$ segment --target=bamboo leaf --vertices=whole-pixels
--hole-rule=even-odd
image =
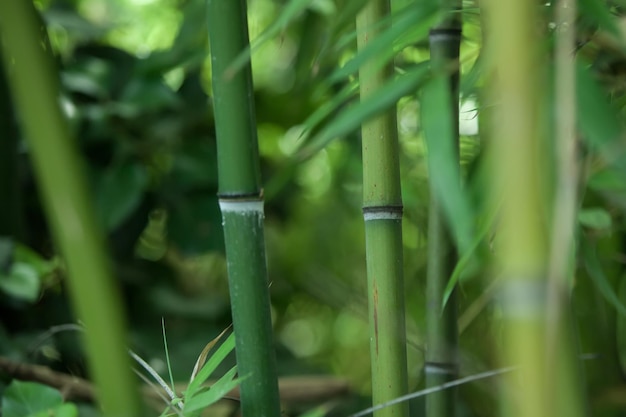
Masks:
[[[278,18],[255,39],[251,43],[229,66],[226,71],[227,77],[231,77],[245,65],[249,62],[252,52],[259,48],[269,40],[278,35],[283,31],[309,7],[312,0],[290,0],[284,7]]]
[[[140,164],[133,162],[125,162],[119,165],[112,166],[104,173],[97,189],[97,207],[100,218],[105,226],[107,230],[112,230],[119,226],[139,205],[144,192],[148,184],[148,176],[145,170]]]
[[[189,413],[203,409],[213,404],[225,396],[229,392],[238,385],[239,385],[243,378],[232,379],[235,377],[237,370],[236,365],[211,386],[201,390],[191,397],[186,400],[184,409],[185,413]]]
[[[396,40],[405,35],[407,31],[412,31],[416,33],[426,35],[437,13],[438,9],[430,2],[417,2],[409,5],[401,12],[395,14],[399,17],[393,23],[393,25],[383,32],[373,40],[362,50],[342,67],[333,72],[328,79],[329,83],[337,82],[353,74],[365,63],[375,58],[375,66],[382,67],[394,56],[396,52],[392,46]]]
[[[609,229],[612,224],[612,220],[610,215],[607,211],[602,208],[588,208],[580,211],[578,215],[578,221],[583,225],[590,228],[597,229]]]
[[[460,171],[456,156],[457,151],[452,144],[456,142],[453,139],[451,101],[447,83],[445,77],[434,77],[423,89],[421,105],[421,120],[427,147],[427,152],[429,176],[437,197],[441,203],[443,210],[452,229],[454,238],[461,254],[471,250],[473,237],[472,229],[473,215],[469,199],[465,191],[461,188]]]
[[[610,104],[603,90],[594,79],[583,63],[579,61],[577,67],[577,82],[576,86],[577,94],[577,117],[584,139],[592,146],[607,151],[606,146],[612,144],[620,137],[621,131],[620,121],[617,111]]]
[[[219,335],[212,340],[205,346],[197,359],[192,372],[190,380],[192,381],[197,377],[198,373],[205,363],[208,355],[210,351],[217,343],[231,326],[226,327]]]
[[[192,397],[201,389],[201,385],[207,380],[216,369],[217,367],[234,348],[235,344],[235,337],[233,332],[229,336],[211,356],[206,363],[195,375],[195,377],[191,380],[185,393],[186,397]]]
[[[307,132],[310,131],[316,127],[326,118],[332,114],[343,104],[352,98],[357,94],[357,84],[349,84],[344,86],[340,92],[334,95],[331,99],[327,101],[319,107],[307,118],[303,124]]]
[[[421,63],[412,70],[398,77],[370,95],[365,100],[351,106],[342,111],[323,129],[306,143],[299,155],[303,158],[307,158],[327,145],[330,141],[353,131],[370,118],[395,105],[400,98],[416,90],[426,80],[430,73],[427,63]]]
[[[618,194],[626,191],[626,184],[624,181],[622,173],[615,169],[604,169],[591,175],[587,183],[590,188],[597,191],[608,192],[612,192]]]
[[[458,261],[445,288],[441,308],[443,309],[447,303],[450,296],[457,283],[459,282],[463,274],[467,269],[479,246],[487,236],[490,230],[492,230],[496,219],[497,211],[493,211],[488,217],[484,224],[471,243],[467,251],[464,252]]]
[[[611,13],[606,3],[598,0],[578,0],[578,4],[580,8],[581,15],[591,19],[603,29],[619,38],[621,36],[617,22],[615,18]]]
[[[584,240],[581,240],[582,251],[586,269],[594,284],[603,296],[610,304],[614,306],[618,313],[623,316],[626,316],[626,307],[619,298],[609,282],[600,264],[597,254],[596,248]]]

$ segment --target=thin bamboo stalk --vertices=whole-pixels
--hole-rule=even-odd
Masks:
[[[552,218],[552,225],[548,271],[547,314],[547,355],[546,378],[548,382],[549,398],[554,398],[552,415],[565,415],[575,417],[582,417],[590,409],[585,402],[584,388],[581,376],[582,370],[577,359],[579,352],[570,297],[573,283],[573,265],[575,253],[575,231],[578,202],[577,191],[579,176],[576,134],[576,66],[575,59],[577,3],[573,0],[560,0],[556,5],[556,15],[555,88],[556,124],[555,128],[556,172],[556,187]]]
[[[400,184],[396,110],[392,108],[382,115],[363,124],[362,128],[364,213],[367,266],[372,379],[372,396],[375,405],[406,394],[407,390],[406,345],[403,287],[402,204]],[[381,28],[377,24],[389,14],[389,0],[371,0],[357,16],[358,48],[362,49],[375,39]],[[393,75],[393,65],[387,65],[383,69],[371,68],[367,62],[359,71],[361,101],[385,84]],[[407,404],[397,404],[374,412],[375,416],[408,416]]]
[[[547,242],[542,204],[541,179],[547,178],[541,171],[540,155],[538,151],[540,130],[538,114],[540,110],[539,85],[539,44],[535,3],[515,0],[486,0],[488,31],[488,57],[494,70],[493,75],[488,81],[491,99],[496,105],[491,118],[491,145],[494,151],[492,179],[494,207],[501,203],[500,216],[494,243],[494,273],[502,276],[503,282],[499,297],[504,331],[504,339],[500,359],[506,364],[519,365],[519,370],[508,377],[501,404],[507,415],[522,417],[540,417],[549,415],[545,376],[545,337]]]
[[[425,361],[425,377],[426,387],[432,387],[444,384],[458,377],[458,339],[456,290],[453,291],[442,312],[441,306],[446,286],[455,265],[456,254],[449,236],[449,230],[445,222],[445,217],[436,199],[436,192],[432,189],[429,210],[428,255],[426,292],[427,312],[427,347]],[[444,0],[442,5],[449,13],[445,19],[431,30],[429,38],[431,63],[434,72],[446,76],[448,80],[452,121],[452,138],[458,159],[459,139],[459,71],[458,67],[461,37],[460,1]],[[455,416],[456,403],[456,388],[452,388],[426,396],[426,417]],[[437,140],[450,140],[447,138],[440,138]]]
[[[139,401],[126,348],[122,305],[115,289],[105,253],[102,234],[96,225],[94,213],[75,150],[73,149],[67,122],[59,106],[59,90],[56,75],[52,69],[50,57],[42,47],[41,30],[35,18],[35,11],[31,2],[20,0],[0,1],[0,26],[6,71],[9,75],[11,89],[24,130],[42,193],[48,219],[56,242],[66,261],[70,293],[77,317],[85,324],[84,338],[91,372],[98,388],[98,395],[105,415],[134,416],[139,414]]]
[[[235,74],[227,73],[229,66],[238,55],[248,47],[249,43],[245,0],[209,0],[208,18],[212,65],[213,100],[217,138],[220,206],[222,213],[227,259],[231,305],[236,342],[238,372],[244,379],[241,385],[242,412],[244,417],[274,417],[280,415],[280,409],[272,330],[265,250],[263,220],[263,195],[260,185],[260,176],[251,69],[249,64]]]

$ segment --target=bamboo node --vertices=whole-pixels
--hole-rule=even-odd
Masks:
[[[401,220],[403,213],[403,207],[395,205],[390,205],[387,206],[363,207],[363,211],[364,221],[381,220]]]

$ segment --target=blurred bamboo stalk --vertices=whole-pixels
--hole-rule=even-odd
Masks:
[[[427,317],[427,346],[425,358],[425,380],[427,388],[441,385],[458,377],[458,336],[456,290],[452,292],[443,310],[441,308],[446,286],[452,274],[457,256],[450,237],[450,231],[445,221],[445,216],[439,205],[431,182],[428,235],[428,256],[426,289]],[[461,18],[462,3],[457,0],[442,0],[441,5],[446,13],[445,18],[430,31],[429,38],[431,65],[434,73],[446,77],[451,98],[450,105],[452,138],[443,137],[436,140],[452,140],[458,161],[459,137],[459,58],[462,25]],[[456,401],[456,387],[430,394],[426,399],[426,417],[451,417],[455,415]]]
[[[5,0],[0,2],[0,26],[3,44],[4,62],[19,117],[29,144],[30,152],[42,193],[47,215],[55,240],[67,264],[69,289],[76,315],[85,325],[84,337],[90,370],[98,388],[100,401],[105,415],[136,416],[139,412],[139,400],[127,353],[122,305],[115,288],[104,248],[102,233],[96,225],[94,213],[77,155],[73,147],[67,122],[59,106],[60,93],[57,76],[52,66],[51,52],[45,41],[40,38],[41,30],[31,1]]]
[[[372,375],[372,400],[374,405],[388,401],[407,393],[407,372],[404,295],[403,288],[402,202],[400,183],[396,110],[394,106],[383,114],[364,123],[362,127],[363,173],[363,209],[365,228],[369,313],[370,348]],[[389,0],[370,0],[356,17],[358,50],[363,50],[384,28],[379,23],[390,14]],[[394,76],[392,63],[381,68],[373,61],[364,64],[359,71],[361,101],[380,88]],[[408,416],[408,407],[404,402],[374,412],[375,417],[398,416]]]
[[[545,371],[549,397],[554,399],[551,414],[579,417],[587,414],[588,406],[584,400],[584,386],[582,378],[582,367],[577,360],[579,352],[571,302],[576,244],[575,230],[578,207],[577,189],[579,184],[579,176],[576,131],[576,63],[575,58],[577,5],[575,0],[559,0],[556,5],[556,10],[555,93],[555,106],[556,122],[555,126],[556,184],[552,218],[550,257],[548,267],[546,347],[547,351],[547,365]]]
[[[487,50],[489,62],[493,69],[487,82],[491,99],[496,105],[491,116],[491,145],[494,150],[492,179],[493,205],[502,204],[494,244],[494,267],[493,276],[502,275],[500,302],[504,338],[499,359],[506,365],[519,365],[519,371],[507,377],[501,403],[505,415],[521,417],[550,417],[545,376],[545,338],[547,243],[542,203],[542,181],[546,181],[546,173],[542,171],[539,135],[541,131],[538,117],[540,110],[540,72],[537,3],[513,0],[485,0],[488,41]]]
[[[229,66],[237,56],[249,46],[247,17],[245,0],[209,0],[208,5],[208,23],[211,51],[213,98],[218,154],[219,194],[225,240],[233,325],[236,336],[236,350],[238,373],[245,378],[241,384],[242,413],[244,417],[271,417],[280,415],[279,393],[277,380],[266,263],[263,220],[264,216],[263,195],[260,184],[260,175],[251,68],[249,63],[236,73],[228,72]]]

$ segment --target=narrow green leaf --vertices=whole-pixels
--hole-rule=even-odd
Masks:
[[[239,54],[228,67],[226,71],[227,76],[231,76],[238,71],[249,62],[252,52],[259,48],[269,40],[278,35],[283,31],[310,6],[311,0],[290,0],[283,8],[281,13],[276,20],[255,39],[251,42],[250,46]]]
[[[332,140],[349,133],[360,127],[362,123],[395,105],[400,98],[413,92],[425,81],[430,74],[429,67],[426,62],[420,64],[414,69],[398,77],[367,97],[366,99],[343,110],[324,128],[318,134],[313,136],[304,146],[299,155],[303,158],[308,157],[324,147]]]
[[[462,275],[467,269],[479,246],[486,238],[490,230],[492,230],[497,216],[497,211],[494,210],[488,217],[479,231],[474,238],[469,247],[468,250],[464,251],[457,263],[445,288],[442,303],[442,311],[446,304],[451,294],[457,283],[459,282]]]
[[[603,271],[597,255],[596,247],[582,239],[581,242],[583,257],[587,271],[593,282],[602,295],[610,304],[614,306],[619,314],[626,317],[626,306],[621,301],[612,287]]]
[[[398,38],[404,35],[410,30],[423,32],[424,36],[426,35],[438,10],[432,3],[426,2],[418,2],[412,4],[404,9],[403,13],[397,13],[398,17],[389,28],[383,32],[372,41],[361,51],[343,66],[335,71],[329,76],[328,81],[331,83],[339,81],[357,72],[360,67],[366,62],[375,59],[374,65],[381,67],[387,63],[395,55],[396,51],[391,47]]]
[[[444,77],[435,77],[424,86],[421,103],[421,120],[427,147],[427,154],[430,180],[437,197],[441,203],[444,212],[453,232],[453,236],[461,253],[470,250],[473,237],[473,212],[468,195],[461,187],[460,169],[457,160],[458,150],[452,145],[457,142],[453,139],[451,101],[447,82]]]
[[[186,397],[192,397],[201,389],[201,385],[205,382],[216,369],[217,367],[234,348],[235,344],[235,336],[233,332],[228,337],[210,357],[202,368],[197,374],[195,378],[191,381],[185,393]]]
[[[350,99],[357,95],[357,85],[353,83],[345,85],[340,92],[334,95],[331,99],[327,101],[319,107],[307,118],[303,124],[305,127],[306,131],[311,131],[321,123],[325,119],[338,109],[341,105],[345,103]]]
[[[597,229],[606,229],[610,228],[612,224],[612,220],[610,215],[605,209],[601,208],[587,208],[580,211],[578,215],[578,221],[583,225],[590,228]]]
[[[213,404],[222,398],[234,388],[240,384],[243,378],[232,379],[235,377],[237,370],[235,366],[212,385],[203,390],[201,390],[191,397],[186,400],[184,409],[185,413],[188,413],[203,409]]]

